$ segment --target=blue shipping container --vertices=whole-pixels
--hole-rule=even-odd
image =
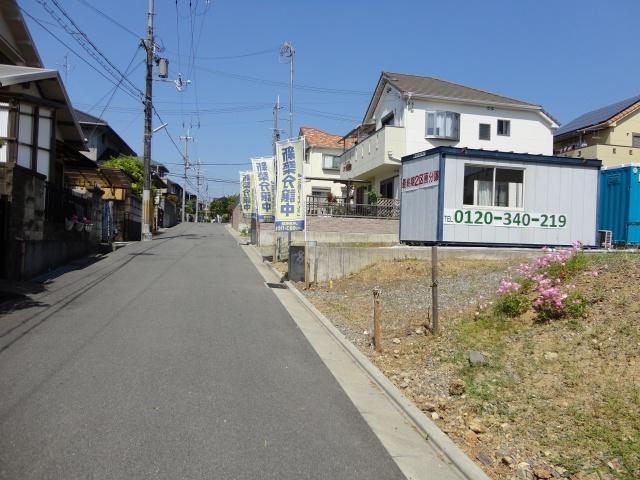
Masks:
[[[612,240],[614,244],[636,245],[640,243],[640,164],[603,169],[600,174],[599,197],[599,230],[612,230]]]

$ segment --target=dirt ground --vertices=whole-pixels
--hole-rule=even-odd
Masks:
[[[440,333],[434,337],[427,329],[431,300],[430,262],[401,261],[378,264],[348,278],[304,291],[308,298],[422,410],[492,477],[498,479],[526,478],[623,479],[640,478],[640,299],[636,293],[640,278],[640,254],[589,255],[589,272],[581,272],[572,281],[591,303],[586,318],[562,319],[547,323],[538,322],[530,312],[514,320],[490,314],[498,282],[519,261],[475,261],[445,260],[440,263]],[[372,288],[382,289],[383,352],[379,354],[371,348],[369,333],[372,327]],[[468,356],[471,351],[482,354],[482,364],[471,366]]]

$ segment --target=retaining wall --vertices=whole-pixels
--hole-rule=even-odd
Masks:
[[[407,247],[403,246],[385,247],[339,247],[327,245],[320,245],[309,248],[310,266],[310,278],[319,282],[342,278],[381,261],[412,259],[431,260],[431,247]],[[450,258],[473,260],[498,260],[509,258],[535,257],[541,254],[541,249],[470,248],[452,247],[438,247],[438,254],[439,260]],[[316,257],[318,267],[315,273]]]

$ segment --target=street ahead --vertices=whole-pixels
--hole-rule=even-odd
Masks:
[[[189,225],[175,227],[154,241],[128,246],[81,270],[71,271],[55,279],[44,292],[34,296],[32,306],[0,316],[0,478],[7,479],[331,479],[390,479],[403,478],[396,465],[375,436],[232,237],[219,225]]]

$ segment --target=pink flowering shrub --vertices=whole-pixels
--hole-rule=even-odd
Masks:
[[[583,296],[573,290],[574,286],[562,282],[587,266],[581,242],[575,242],[571,248],[554,250],[544,247],[543,255],[530,262],[519,265],[515,270],[519,277],[515,280],[509,277],[501,280],[497,291],[499,298],[496,304],[496,311],[514,317],[526,312],[531,305],[541,321],[547,321],[565,316],[580,317],[585,315],[587,304]],[[531,303],[528,296],[531,292],[535,294],[535,299]]]

